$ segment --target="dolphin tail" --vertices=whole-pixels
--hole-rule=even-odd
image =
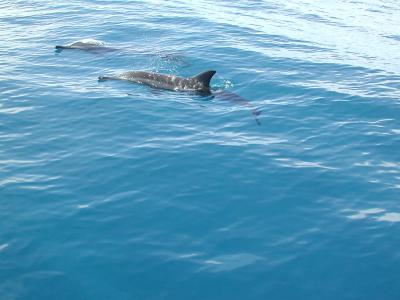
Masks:
[[[259,126],[261,126],[261,122],[259,118],[260,114],[261,116],[262,111],[257,109],[258,108],[256,108],[252,110],[252,113],[256,122]]]
[[[217,72],[213,70],[211,70],[198,74],[192,78],[202,83],[205,87],[209,88],[211,79],[214,75]]]

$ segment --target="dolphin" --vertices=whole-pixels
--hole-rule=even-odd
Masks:
[[[116,76],[100,76],[98,81],[111,80],[123,80],[146,85],[154,88],[178,91],[186,91],[199,93],[204,94],[211,94],[210,87],[210,82],[216,71],[210,70],[199,74],[192,77],[185,78],[172,75],[149,72],[141,71],[132,71],[123,73]]]
[[[128,47],[111,47],[101,41],[93,39],[84,39],[65,45],[55,45],[55,52],[59,53],[66,49],[75,50],[80,50],[88,52],[94,54],[100,54],[112,52],[121,52],[130,55],[135,54],[141,54],[148,55],[161,59],[166,62],[177,64],[186,67],[190,65],[181,54],[177,53],[167,53],[163,51],[152,51],[151,49],[147,49],[135,47],[133,50]]]
[[[55,48],[57,51],[61,51],[65,49],[71,49],[82,50],[90,52],[107,52],[119,50],[117,49],[106,46],[104,42],[93,39],[86,39],[78,41],[77,41],[67,45],[56,45]]]
[[[195,92],[198,94],[206,96],[210,96],[215,99],[229,101],[240,105],[247,106],[251,111],[257,124],[261,125],[259,118],[262,112],[256,108],[247,100],[236,94],[235,93],[220,89],[216,90],[211,90],[210,85],[210,81],[217,71],[209,70],[192,77],[184,78],[172,75],[140,71],[133,71],[127,72],[114,76],[99,76],[98,81],[113,80],[119,80],[128,81],[149,86],[154,88],[171,90],[176,91],[184,91]]]

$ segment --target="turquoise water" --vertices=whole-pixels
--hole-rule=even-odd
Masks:
[[[0,300],[95,299],[392,299],[400,299],[400,26],[400,4],[396,1],[286,1],[127,1],[73,0],[62,3],[46,0],[2,1],[0,7]],[[203,97],[192,94],[158,90],[125,82],[98,82],[97,77],[132,70],[142,70],[190,76],[209,69],[218,71],[211,83],[216,97]],[[96,39],[119,51],[97,53],[75,50],[56,52],[54,46],[82,39]],[[252,112],[261,111],[258,125]]]

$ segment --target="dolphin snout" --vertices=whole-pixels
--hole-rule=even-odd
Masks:
[[[57,45],[56,44],[55,49],[65,49],[69,48],[69,46]]]

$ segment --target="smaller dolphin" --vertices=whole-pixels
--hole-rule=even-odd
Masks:
[[[177,53],[167,53],[163,51],[152,51],[151,49],[147,49],[138,47],[111,47],[103,42],[98,40],[92,39],[84,39],[65,45],[55,45],[55,52],[58,53],[62,52],[64,50],[79,50],[88,52],[94,54],[102,54],[112,52],[119,52],[124,53],[128,55],[138,55],[136,54],[147,55],[157,58],[169,63],[178,64],[186,67],[190,65],[181,54]]]
[[[138,71],[132,71],[123,73],[116,76],[100,76],[98,81],[111,80],[124,80],[136,83],[147,85],[154,88],[171,90],[178,91],[188,91],[200,93],[205,94],[211,94],[210,87],[210,82],[212,78],[216,71],[211,70],[199,74],[195,76],[186,78],[180,77],[173,75],[163,74],[150,72]]]
[[[83,40],[77,41],[67,45],[56,45],[55,48],[56,50],[61,51],[65,49],[74,49],[87,51],[92,52],[106,52],[115,51],[118,49],[107,47],[104,42],[92,39],[85,39]]]

